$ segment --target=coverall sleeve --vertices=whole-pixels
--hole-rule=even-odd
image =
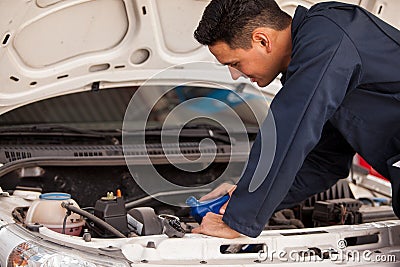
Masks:
[[[307,156],[301,168],[298,172],[292,185],[288,193],[284,199],[279,205],[276,210],[279,210],[291,207],[306,199],[311,196],[326,190],[336,183],[340,179],[348,177],[349,172],[355,152],[337,129],[336,130],[328,120],[323,129],[321,139],[312,151]]]
[[[246,167],[233,194],[222,220],[233,229],[247,236],[255,237],[260,234],[268,220],[287,194],[294,180],[306,157],[319,141],[323,127],[344,99],[347,91],[355,87],[359,78],[361,62],[356,49],[351,41],[337,25],[326,17],[314,16],[305,19],[299,27],[293,41],[292,58],[286,74],[286,82],[272,102],[267,116],[253,144]]]

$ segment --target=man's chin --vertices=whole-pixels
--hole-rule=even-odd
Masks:
[[[264,87],[268,85],[268,83],[264,82],[256,81],[257,85],[260,87]]]
[[[260,81],[254,78],[252,78],[249,80],[253,83],[255,83],[260,87],[264,87],[268,85],[270,83],[268,83],[264,81]]]

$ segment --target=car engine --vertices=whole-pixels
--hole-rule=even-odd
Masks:
[[[14,181],[15,190],[36,190],[40,196],[30,207],[17,207],[13,213],[15,220],[34,231],[43,225],[56,232],[70,235],[81,236],[87,241],[93,237],[104,238],[126,237],[165,234],[171,237],[181,237],[198,225],[188,205],[174,206],[163,203],[147,195],[135,182],[125,168],[121,166],[73,167],[54,167],[50,166],[27,170],[22,175],[20,170],[9,173],[14,179],[4,179],[4,181]],[[264,229],[268,230],[304,228],[345,224],[349,225],[393,219],[397,219],[390,205],[390,198],[378,197],[359,197],[354,194],[361,185],[347,178],[341,180],[336,184],[326,191],[316,195],[291,208],[278,211],[271,217]],[[196,177],[180,177],[166,166],[158,166],[161,171],[175,175],[170,175],[181,182],[188,181],[186,185],[192,185],[209,181],[218,176],[218,170],[224,167],[217,164],[213,169],[216,173],[208,172],[208,176]],[[76,180],[76,176],[86,176],[80,178]],[[74,181],[81,181],[77,185]],[[104,188],[110,189],[104,192]]]

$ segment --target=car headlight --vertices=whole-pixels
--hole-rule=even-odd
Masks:
[[[44,247],[31,241],[24,242],[15,247],[9,256],[7,266],[10,267],[20,267],[24,266],[35,267],[85,267],[106,267],[110,266],[125,267],[130,266],[127,262],[123,262],[113,258],[107,258],[103,256],[97,257],[93,259],[86,255],[82,255],[70,254],[66,252]]]

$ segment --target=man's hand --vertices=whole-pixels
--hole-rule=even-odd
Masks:
[[[236,238],[240,236],[240,233],[234,230],[222,221],[222,215],[213,213],[209,212],[203,217],[201,225],[199,227],[192,230],[192,233],[196,233],[208,235],[218,237],[230,239]]]
[[[200,198],[199,201],[205,201],[217,198],[226,194],[227,193],[231,196],[233,192],[236,188],[236,185],[231,184],[227,183],[222,183],[222,184],[215,188],[214,190]],[[224,214],[229,201],[229,199],[220,209],[220,214]]]
[[[232,239],[240,236],[241,234],[231,228],[226,224],[222,220],[222,214],[224,214],[229,201],[229,199],[220,209],[220,214],[216,214],[211,212],[209,212],[203,217],[201,225],[199,227],[192,230],[192,233],[196,233],[208,235],[218,237]],[[224,195],[228,193],[231,196],[233,192],[236,188],[236,186],[228,183],[223,183],[212,191],[206,195],[201,198],[200,197],[200,201],[205,201],[217,198]]]

